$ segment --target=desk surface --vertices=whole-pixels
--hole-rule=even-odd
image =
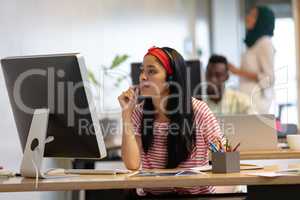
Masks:
[[[240,159],[243,160],[256,160],[275,159],[300,159],[300,151],[298,151],[287,149],[278,149],[280,150],[258,151],[248,151],[240,152]]]
[[[117,189],[136,188],[141,187],[145,188],[150,187],[185,187],[211,185],[219,186],[232,185],[267,185],[290,184],[300,184],[300,175],[296,176],[288,176],[273,178],[265,178],[256,176],[246,175],[243,170],[241,173],[221,174],[214,174],[208,173],[204,175],[183,176],[171,177],[129,177],[126,175],[82,175],[77,177],[52,179],[39,180],[37,189],[35,186],[35,179],[26,179],[21,177],[7,178],[0,178],[0,192],[9,192],[32,191],[51,191],[74,190],[78,190],[87,189],[91,190],[102,189]],[[251,172],[266,171],[273,171],[278,169],[274,166],[261,170],[251,170]]]

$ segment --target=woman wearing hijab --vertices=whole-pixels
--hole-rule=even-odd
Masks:
[[[273,11],[264,6],[257,6],[250,11],[246,18],[246,26],[247,30],[245,42],[247,50],[242,57],[240,69],[229,63],[229,70],[234,74],[240,77],[240,90],[251,97],[251,103],[252,111],[258,113],[268,113],[273,97],[274,73],[274,55],[275,51],[271,39],[273,35],[275,20]]]

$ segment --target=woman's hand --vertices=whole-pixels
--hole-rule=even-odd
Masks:
[[[238,74],[239,73],[239,69],[234,65],[233,64],[228,62],[227,67],[228,65],[228,69],[231,73],[235,74]]]
[[[137,103],[138,92],[138,88],[130,87],[127,91],[123,92],[122,93],[118,98],[120,104],[122,109],[122,113],[126,115],[127,116],[131,117],[131,115]]]
[[[138,92],[138,88],[131,87],[126,91],[121,94],[118,98],[120,104],[122,109],[122,117],[123,121],[122,126],[123,126],[122,131],[123,129],[122,140],[122,144],[121,148],[122,156],[123,161],[127,169],[133,170],[137,170],[140,168],[141,162],[139,147],[140,146],[139,142],[136,138],[134,131],[133,124],[131,120],[131,117],[137,103]]]
[[[253,81],[258,82],[258,75],[256,73],[242,70],[231,63],[227,63],[229,64],[227,65],[230,72],[238,76],[248,79]]]

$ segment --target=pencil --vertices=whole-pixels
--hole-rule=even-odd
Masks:
[[[135,171],[134,171],[128,174],[127,173],[127,177],[130,177],[135,175],[139,173],[139,170]]]
[[[233,150],[233,152],[237,150],[237,149],[240,145],[240,143],[238,143]]]

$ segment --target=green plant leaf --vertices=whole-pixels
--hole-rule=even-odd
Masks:
[[[98,81],[96,79],[93,72],[90,70],[89,69],[87,73],[89,74],[87,74],[88,78],[89,81],[95,85],[99,86],[100,85]]]
[[[113,69],[117,67],[128,59],[130,57],[126,54],[122,55],[116,55],[114,58],[110,67],[110,69]]]

